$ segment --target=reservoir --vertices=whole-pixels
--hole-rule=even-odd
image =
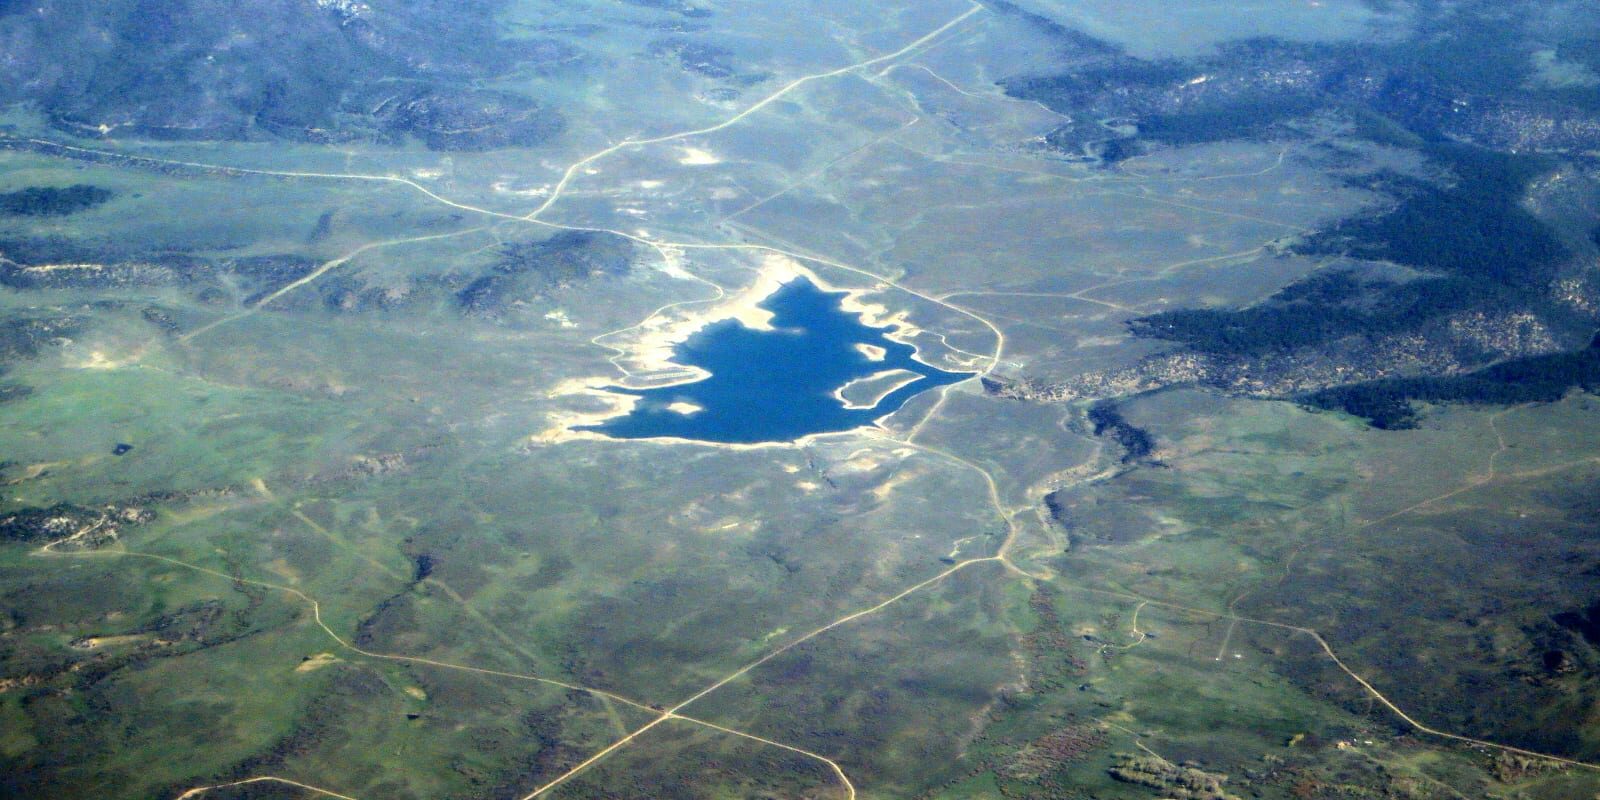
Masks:
[[[674,348],[674,362],[706,370],[710,376],[690,383],[645,390],[614,388],[608,390],[639,398],[631,412],[583,429],[625,439],[671,437],[721,443],[756,443],[790,441],[809,434],[842,431],[864,426],[894,411],[918,393],[969,378],[971,374],[939,370],[913,358],[914,347],[887,338],[888,328],[872,327],[842,308],[843,293],[826,292],[802,277],[783,285],[759,305],[772,314],[770,330],[753,329],[731,319],[705,326]]]

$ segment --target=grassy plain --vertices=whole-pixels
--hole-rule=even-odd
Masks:
[[[1005,401],[969,384],[916,400],[878,428],[752,451],[677,443],[541,440],[539,434],[591,401],[559,387],[621,380],[632,328],[672,303],[681,315],[745,287],[775,250],[907,318],[929,356],[1048,378],[1135,361],[1151,348],[1122,337],[1124,319],[1180,302],[1239,303],[1267,295],[1316,266],[1265,248],[1372,202],[1325,170],[1318,141],[1240,143],[1163,151],[1113,172],[1047,158],[1031,146],[1054,122],[1043,108],[1001,96],[994,79],[1051,58],[1052,41],[1016,18],[956,1],[904,5],[825,2],[735,17],[717,38],[753,75],[737,89],[642,55],[666,12],[629,7],[584,82],[517,75],[519,88],[557,87],[580,110],[567,136],[537,151],[442,155],[414,147],[79,143],[152,160],[103,161],[0,151],[1,187],[92,182],[118,193],[108,205],[62,221],[4,221],[4,240],[62,240],[84,260],[293,256],[320,271],[265,303],[249,276],[220,278],[217,297],[182,281],[6,289],[7,314],[80,316],[89,324],[4,373],[33,391],[0,407],[5,510],[133,503],[155,515],[89,552],[25,541],[0,544],[0,785],[24,797],[650,797],[1156,797],[1169,788],[1116,779],[1142,758],[1225,777],[1234,796],[1586,797],[1600,784],[1587,766],[1560,768],[1421,733],[1386,709],[1352,674],[1437,729],[1586,762],[1600,758],[1590,725],[1595,656],[1550,614],[1587,608],[1596,428],[1588,399],[1507,411],[1451,409],[1401,436],[1368,431],[1349,418],[1184,390],[1128,403],[1130,420],[1157,433],[1159,465],[1122,466],[1114,443],[1091,435],[1081,405]],[[463,314],[452,291],[488,268],[503,243],[546,240],[560,226],[607,229],[639,243],[634,269],[522,297],[496,319]],[[321,292],[337,279],[404,298],[351,311]],[[579,23],[529,2],[506,13],[507,27]],[[1542,659],[1557,649],[1583,669],[1551,676]],[[1059,490],[1070,518],[1053,519],[1042,498]]]

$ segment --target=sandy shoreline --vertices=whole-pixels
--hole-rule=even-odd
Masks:
[[[599,376],[566,380],[547,393],[547,398],[581,398],[599,405],[594,409],[561,411],[550,414],[548,428],[530,438],[536,443],[554,443],[580,439],[610,439],[594,431],[578,431],[573,428],[597,425],[632,412],[639,398],[614,389],[647,390],[693,383],[710,376],[705,370],[674,361],[677,346],[710,325],[732,320],[753,330],[772,331],[773,313],[759,306],[783,286],[797,279],[806,279],[822,291],[842,294],[839,305],[844,312],[860,317],[864,324],[883,329],[885,337],[914,348],[917,361],[943,369],[922,356],[926,343],[920,346],[915,341],[924,331],[908,321],[909,310],[891,311],[886,305],[866,300],[864,296],[884,290],[883,284],[863,288],[845,287],[831,283],[795,259],[779,254],[765,253],[753,281],[739,291],[694,311],[681,310],[681,304],[664,305],[635,326],[614,333],[628,333],[628,340],[604,346],[620,352],[611,359],[623,376]],[[876,397],[871,405],[853,405],[841,396],[844,386],[834,392],[848,408],[869,408],[910,379]],[[668,272],[682,272],[681,267],[671,266]],[[596,337],[596,343],[612,334]]]
[[[896,368],[877,372],[851,381],[833,391],[832,396],[839,400],[843,407],[850,410],[862,410],[876,408],[883,399],[909,384],[922,380],[923,376],[910,370]],[[863,397],[850,397],[857,394],[869,389],[873,394]]]

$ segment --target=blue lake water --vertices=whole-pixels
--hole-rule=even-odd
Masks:
[[[696,382],[649,390],[610,389],[640,398],[630,413],[584,429],[619,438],[674,437],[720,443],[786,442],[809,434],[847,430],[865,425],[897,409],[918,393],[969,378],[971,373],[946,372],[913,359],[914,348],[887,338],[888,328],[871,327],[841,307],[842,293],[827,293],[808,280],[799,279],[786,284],[759,305],[772,313],[772,330],[755,330],[730,319],[702,328],[674,348],[674,361],[709,371],[710,376]],[[884,396],[870,409],[848,409],[832,393],[853,380],[898,367],[922,376]],[[887,353],[882,360],[870,360],[856,345],[879,347]],[[687,415],[668,408],[675,403],[689,403],[703,410]]]

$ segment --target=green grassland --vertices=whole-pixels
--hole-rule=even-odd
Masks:
[[[951,1],[897,6],[826,1],[718,19],[731,27],[704,30],[677,4],[507,4],[497,14],[503,30],[568,38],[583,55],[565,74],[523,66],[482,85],[541,97],[563,109],[564,133],[539,147],[442,154],[418,143],[70,140],[30,111],[8,111],[7,131],[132,158],[20,145],[0,150],[0,192],[92,184],[110,199],[66,216],[0,216],[0,320],[60,323],[5,328],[0,401],[0,793],[39,798],[364,798],[692,797],[1031,798],[1593,797],[1600,746],[1592,718],[1600,645],[1583,638],[1594,578],[1595,400],[1581,393],[1549,405],[1429,408],[1415,431],[1375,432],[1349,416],[1191,388],[1145,394],[1117,406],[1156,446],[1132,462],[1089,420],[1089,402],[1001,399],[973,381],[916,399],[876,428],[758,449],[543,436],[595,400],[558,389],[623,380],[644,321],[693,312],[751,285],[765,258],[780,254],[910,321],[928,360],[1050,380],[1133,364],[1164,346],[1127,338],[1126,320],[1176,306],[1245,304],[1273,294],[1320,265],[1276,246],[1378,202],[1328,168],[1328,149],[1370,168],[1405,155],[1321,128],[1305,138],[1161,149],[1112,171],[1050,158],[1033,144],[1058,122],[1043,107],[1003,95],[996,80],[1055,59],[1056,42],[1015,16]],[[607,152],[616,143],[717,126],[768,96],[773,102],[719,130]],[[47,537],[12,520],[29,510],[73,522]],[[903,56],[830,76],[949,26]],[[1493,748],[1498,743],[1585,763],[1562,765]],[[494,286],[493,304],[462,301],[471,286]]]

